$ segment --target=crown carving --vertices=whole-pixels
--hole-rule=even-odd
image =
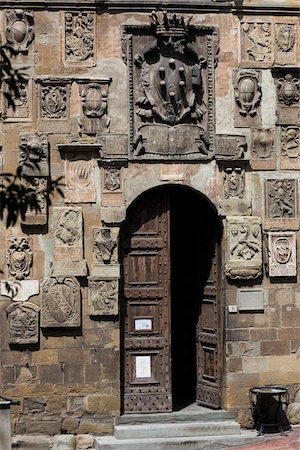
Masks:
[[[175,14],[169,13],[166,11],[155,11],[155,10],[151,12],[150,16],[156,29],[156,34],[162,36],[186,36],[189,30],[189,26],[192,16],[185,18],[182,16],[178,16]]]

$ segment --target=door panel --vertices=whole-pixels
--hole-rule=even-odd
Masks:
[[[172,411],[171,384],[169,369],[171,365],[169,319],[169,280],[170,276],[169,263],[169,211],[168,196],[164,195],[155,200],[149,197],[128,216],[128,225],[123,243],[124,279],[124,304],[125,308],[124,329],[125,338],[124,347],[125,354],[124,395],[124,413],[167,411]]]

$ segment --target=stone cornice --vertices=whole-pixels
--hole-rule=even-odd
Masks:
[[[155,8],[164,8],[170,11],[186,13],[212,13],[216,12],[223,13],[227,13],[231,12],[238,15],[253,14],[269,14],[284,15],[299,14],[300,8],[300,0],[172,0],[168,1],[162,0],[151,0],[147,1],[135,0],[17,0],[2,0],[0,9],[9,8],[21,8],[35,10],[66,10],[75,9],[104,11],[113,13],[122,12],[147,12],[151,11]]]

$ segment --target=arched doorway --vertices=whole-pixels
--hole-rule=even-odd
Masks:
[[[121,231],[121,257],[123,262],[121,310],[123,368],[122,392],[124,413],[170,411],[182,408],[196,401],[211,408],[219,408],[221,404],[222,334],[222,321],[219,297],[219,263],[218,250],[221,237],[221,229],[216,210],[206,197],[189,188],[180,186],[163,186],[149,191],[141,195],[128,209],[126,220]]]

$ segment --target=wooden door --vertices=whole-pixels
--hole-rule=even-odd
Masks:
[[[217,215],[205,199],[194,192],[186,191],[182,188],[168,190],[162,189],[145,194],[133,207],[129,209],[121,240],[122,244],[124,296],[122,303],[123,343],[123,413],[169,412],[187,399],[191,403],[196,400],[201,404],[215,409],[221,406],[222,331],[219,298],[218,275],[219,262],[216,248],[218,221]],[[204,220],[196,220],[195,211],[199,211]],[[193,384],[194,388],[182,389],[184,383]]]
[[[123,408],[125,413],[172,411],[170,366],[171,367],[169,314],[170,306],[170,270],[169,263],[170,259],[169,238],[169,199],[168,194],[156,196],[148,195],[143,198],[143,202],[135,207],[128,215],[127,219],[128,227],[124,230],[123,247],[124,291],[124,363],[124,379]]]

